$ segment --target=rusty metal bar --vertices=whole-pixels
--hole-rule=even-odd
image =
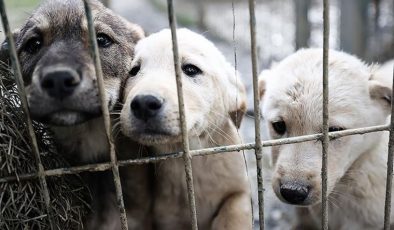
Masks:
[[[81,166],[48,170],[44,171],[43,174],[48,177],[66,175],[71,174],[75,174],[88,171],[92,172],[109,170],[112,166],[110,161],[106,163],[94,164]],[[254,149],[255,147],[255,143],[248,143],[244,144],[232,145],[227,146],[217,147],[195,150],[191,150],[190,153],[193,157],[229,152]],[[132,165],[136,165],[150,163],[154,163],[166,160],[179,158],[183,156],[183,152],[163,154],[159,156],[140,158],[139,159],[125,160],[118,161],[118,165],[122,167]],[[322,138],[324,134],[320,133],[318,134],[306,135],[302,136],[287,138],[272,140],[262,141],[262,146],[267,147],[281,145],[298,143],[318,140]],[[390,130],[390,125],[379,125],[381,126],[376,126],[340,131],[329,133],[330,140],[352,135],[360,135],[368,133],[386,131]],[[38,173],[27,174],[0,178],[0,183],[4,183],[34,179],[38,177]]]
[[[17,84],[18,91],[20,98],[25,117],[29,132],[30,143],[32,146],[32,150],[35,157],[38,170],[38,176],[42,190],[44,200],[47,212],[49,219],[50,228],[54,229],[51,212],[50,203],[50,197],[48,188],[44,172],[44,168],[41,160],[38,146],[37,141],[29,111],[25,88],[20,65],[17,53],[14,39],[10,28],[8,18],[5,9],[5,5],[3,0],[0,0],[0,12],[3,26],[6,37],[8,42],[9,48],[9,53],[12,66],[14,73],[15,80]]]
[[[110,148],[110,153],[111,165],[114,178],[117,201],[120,212],[120,216],[121,224],[123,230],[128,230],[126,211],[125,210],[120,177],[119,172],[119,168],[115,151],[115,148],[111,131],[111,124],[108,107],[106,101],[106,92],[104,87],[104,83],[101,65],[98,47],[97,43],[96,34],[94,26],[92,13],[91,9],[89,5],[89,0],[83,0],[88,25],[91,56],[92,56],[95,66],[95,70],[97,78],[97,85],[99,90],[99,94],[101,102],[101,107],[104,121],[105,129],[109,144]]]
[[[393,86],[392,90],[393,90],[391,98],[391,113],[390,134],[389,138],[388,155],[387,168],[386,189],[385,201],[384,218],[384,230],[389,230],[390,228],[391,205],[391,203],[392,183],[393,177],[393,164],[394,142],[394,115],[393,117],[394,111],[394,99],[393,101],[394,95],[394,68],[393,70]]]
[[[192,168],[192,157],[190,153],[188,135],[185,113],[183,92],[182,81],[181,65],[179,57],[178,45],[176,27],[176,21],[174,9],[173,2],[172,0],[167,0],[168,13],[169,23],[171,30],[173,51],[174,65],[176,77],[177,91],[179,108],[180,120],[182,134],[183,152],[184,150],[183,156],[185,167],[186,178],[189,204],[191,220],[192,230],[198,230],[197,220],[197,216],[194,190]]]
[[[329,145],[329,90],[328,85],[329,87],[328,76],[329,72],[328,68],[329,50],[329,34],[330,30],[329,23],[329,0],[323,0],[323,127],[322,134],[323,132],[322,145],[322,166],[321,170],[322,188],[322,212],[321,225],[323,230],[328,230],[328,208],[327,179],[328,178],[327,171],[327,165]]]
[[[76,174],[83,172],[90,172],[105,171],[111,169],[111,162],[106,162],[108,163],[92,164],[86,165],[73,167],[63,168],[53,169],[44,171],[43,173],[46,177],[59,176],[65,175]],[[31,173],[27,174],[13,176],[9,176],[1,178],[0,179],[0,183],[18,182],[28,180],[34,179],[38,177],[38,173]]]
[[[264,185],[263,181],[262,160],[262,145],[260,129],[261,118],[259,106],[260,102],[258,87],[258,65],[257,63],[258,59],[257,55],[256,36],[256,28],[255,5],[255,0],[249,0],[250,25],[251,43],[251,59],[252,63],[253,83],[254,106],[255,122],[255,153],[257,169],[258,198],[259,214],[259,218],[260,230],[264,230]]]

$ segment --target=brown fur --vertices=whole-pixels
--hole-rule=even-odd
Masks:
[[[101,107],[96,84],[96,75],[93,61],[89,52],[89,47],[86,17],[84,12],[83,1],[77,0],[47,0],[27,19],[25,24],[14,33],[16,44],[26,88],[29,107],[33,118],[48,124],[53,132],[58,150],[69,160],[72,165],[109,161],[108,145],[101,115]],[[145,35],[141,28],[116,15],[96,0],[89,1],[93,10],[94,24],[98,37],[104,35],[112,42],[108,47],[99,46],[100,56],[107,98],[106,102],[112,111],[117,101],[121,82],[128,74],[134,54],[134,44]],[[112,172],[89,173],[83,174],[93,195],[92,214],[86,221],[87,229],[120,229],[119,213],[113,183]],[[42,82],[48,72],[61,70],[71,74],[80,82],[71,94],[60,99],[53,96],[44,87]],[[144,171],[144,167],[130,167],[129,171],[121,169],[122,182],[126,188],[124,192],[127,212],[130,214],[129,223],[134,219],[141,219],[138,212],[143,211],[146,205],[134,201],[134,193],[145,185],[139,181],[134,183],[128,173],[139,173]],[[7,42],[2,47],[0,58],[7,60]],[[30,47],[37,40],[41,43],[38,49],[31,53]],[[133,223],[133,229],[149,229],[140,226],[144,223]],[[139,147],[131,142],[128,147],[131,152]],[[54,90],[52,94],[60,93]],[[122,159],[127,156],[118,156]]]

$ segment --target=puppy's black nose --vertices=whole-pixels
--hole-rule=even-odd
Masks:
[[[41,86],[43,90],[47,92],[49,96],[53,97],[53,98],[61,100],[71,95],[79,84],[80,83],[80,79],[79,75],[75,72],[71,70],[57,70],[53,70],[44,72],[41,79]]]
[[[286,183],[280,185],[280,192],[282,196],[285,200],[291,204],[299,204],[303,203],[308,196],[309,192],[309,188],[306,186],[302,184],[295,182],[286,182]]]
[[[163,103],[163,101],[156,97],[151,95],[138,95],[136,96],[135,96],[131,103],[131,109],[135,117],[138,119],[146,121],[150,118],[154,117],[158,114],[162,107]]]

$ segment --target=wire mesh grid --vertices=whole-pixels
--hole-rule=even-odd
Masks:
[[[173,1],[167,0],[169,24],[171,29],[174,64],[178,94],[180,121],[182,133],[183,151],[156,156],[129,160],[117,160],[111,132],[111,126],[108,108],[102,102],[102,109],[107,138],[110,144],[110,162],[57,169],[45,170],[41,162],[31,118],[27,115],[26,116],[33,153],[36,159],[38,171],[34,173],[0,178],[0,183],[7,183],[26,180],[39,179],[41,185],[49,219],[51,224],[50,198],[46,181],[46,177],[59,176],[84,172],[92,172],[112,170],[114,179],[117,199],[120,215],[122,229],[128,229],[126,213],[122,193],[122,188],[119,173],[119,167],[157,162],[177,158],[183,158],[184,162],[191,220],[191,228],[194,230],[198,229],[196,208],[193,184],[192,167],[191,161],[193,157],[198,156],[245,150],[255,150],[257,169],[259,212],[260,229],[264,229],[264,188],[262,170],[262,148],[265,147],[305,142],[315,140],[320,140],[322,144],[322,166],[321,170],[322,180],[322,208],[321,229],[328,230],[327,185],[327,162],[329,141],[335,139],[351,135],[360,135],[375,132],[390,131],[387,170],[386,194],[384,212],[384,230],[390,229],[391,198],[393,166],[394,138],[394,116],[391,116],[391,121],[389,125],[374,126],[334,132],[328,132],[328,80],[329,40],[329,0],[323,0],[323,74],[323,133],[271,140],[262,141],[259,127],[261,118],[259,109],[257,56],[256,35],[255,0],[249,0],[251,44],[251,56],[253,79],[254,107],[255,117],[255,142],[243,144],[224,146],[194,150],[189,150],[188,136],[186,124],[180,65],[176,29],[176,22]],[[21,100],[21,104],[24,110],[25,114],[29,113],[24,85],[15,45],[9,25],[5,8],[4,1],[0,0],[0,12],[5,34],[9,44],[9,50],[13,69]],[[105,93],[97,43],[89,0],[83,0],[88,24],[91,53],[94,61],[101,101],[105,101]],[[391,114],[394,114],[394,100],[391,100]],[[53,230],[53,224],[49,225]]]

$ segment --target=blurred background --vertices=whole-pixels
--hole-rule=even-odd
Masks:
[[[249,12],[247,0],[175,0],[175,7],[179,27],[186,27],[201,33],[214,42],[239,71],[242,79],[247,87],[249,112],[245,119],[241,128],[241,134],[246,142],[254,142],[253,104],[250,47]],[[342,50],[355,55],[368,63],[381,63],[394,58],[394,0],[331,0],[330,11],[330,48]],[[303,47],[322,47],[323,38],[322,1],[314,0],[256,0],[257,40],[260,71],[290,54]],[[168,26],[166,0],[102,0],[106,5],[127,19],[142,26],[148,35]],[[272,192],[270,184],[270,165],[269,149],[264,149],[265,153],[264,161],[266,229],[289,229],[294,220],[294,211],[291,207],[281,203]],[[18,28],[40,2],[36,0],[5,0],[12,28]],[[257,226],[257,196],[255,163],[253,152],[245,152],[248,164],[254,198],[255,221]],[[4,40],[4,34],[0,32],[0,38]]]

